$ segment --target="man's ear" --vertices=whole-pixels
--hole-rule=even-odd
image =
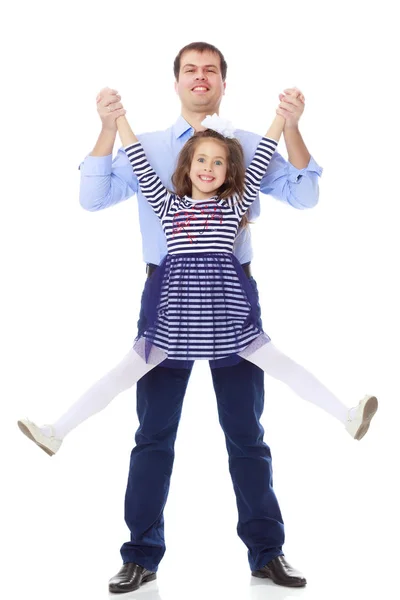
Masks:
[[[178,87],[178,82],[179,81],[175,80],[174,85],[175,92],[178,93],[178,92],[177,85]]]
[[[224,94],[225,96],[226,86],[226,82],[223,83]]]

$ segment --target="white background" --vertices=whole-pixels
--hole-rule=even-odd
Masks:
[[[2,25],[1,318],[2,596],[21,599],[107,598],[107,580],[120,569],[119,547],[128,538],[122,510],[130,455],[136,429],[135,388],[125,393],[105,411],[72,433],[52,460],[21,435],[15,421],[25,415],[39,423],[53,421],[76,397],[127,353],[135,334],[144,274],[135,198],[100,213],[87,213],[79,206],[79,163],[92,149],[100,129],[94,98],[103,86],[115,87],[120,92],[132,126],[138,132],[169,127],[181,110],[173,88],[172,61],[181,47],[198,39],[218,45],[228,61],[227,89],[221,112],[239,127],[263,133],[271,121],[281,90],[296,84],[306,96],[306,109],[300,123],[305,142],[324,172],[320,185],[320,204],[313,210],[300,212],[264,196],[261,217],[252,227],[255,256],[253,264],[262,302],[264,326],[276,345],[316,374],[351,406],[367,392],[378,395],[381,407],[366,438],[356,443],[333,418],[299,399],[282,385],[266,378],[265,438],[272,448],[275,488],[286,524],[286,558],[310,580],[307,589],[294,592],[250,577],[245,547],[236,535],[236,508],[208,365],[196,363],[186,396],[169,499],[165,513],[167,552],[160,566],[158,581],[142,588],[136,596],[150,600],[190,598],[275,599],[302,597],[308,599],[396,597],[399,528],[397,484],[399,397],[399,289],[398,76],[395,3],[249,2],[238,6],[230,2],[81,2],[75,5],[39,1],[8,5]]]

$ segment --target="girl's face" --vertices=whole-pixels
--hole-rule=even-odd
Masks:
[[[192,184],[192,199],[199,200],[207,199],[215,194],[225,181],[227,170],[227,151],[224,145],[220,142],[211,138],[206,138],[197,144],[192,161],[190,172],[190,177]]]

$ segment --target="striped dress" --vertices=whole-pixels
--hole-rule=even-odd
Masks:
[[[164,351],[168,358],[179,360],[219,360],[246,350],[252,351],[270,340],[257,323],[257,300],[255,292],[233,252],[233,246],[241,219],[257,196],[261,181],[277,145],[276,141],[264,137],[260,142],[253,159],[246,171],[244,196],[240,204],[235,197],[222,200],[215,196],[206,200],[193,200],[187,197],[179,197],[166,189],[148,162],[140,142],[127,147],[125,151],[137,177],[142,191],[160,220],[166,236],[168,254],[146,283],[143,304],[146,315],[146,329],[139,334],[135,347],[142,354],[144,337],[148,351],[153,346]]]

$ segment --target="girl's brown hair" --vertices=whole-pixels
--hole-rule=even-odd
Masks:
[[[192,195],[192,183],[190,177],[190,171],[193,158],[197,146],[199,142],[205,139],[210,138],[218,141],[224,145],[227,151],[227,169],[225,183],[217,190],[217,194],[220,199],[225,199],[233,196],[237,197],[239,202],[242,202],[245,185],[245,168],[244,157],[242,147],[238,140],[234,138],[228,138],[211,129],[203,131],[197,132],[186,142],[179,155],[176,169],[172,177],[172,181],[176,194],[180,197]],[[246,226],[249,222],[246,212],[241,221],[240,226]]]

